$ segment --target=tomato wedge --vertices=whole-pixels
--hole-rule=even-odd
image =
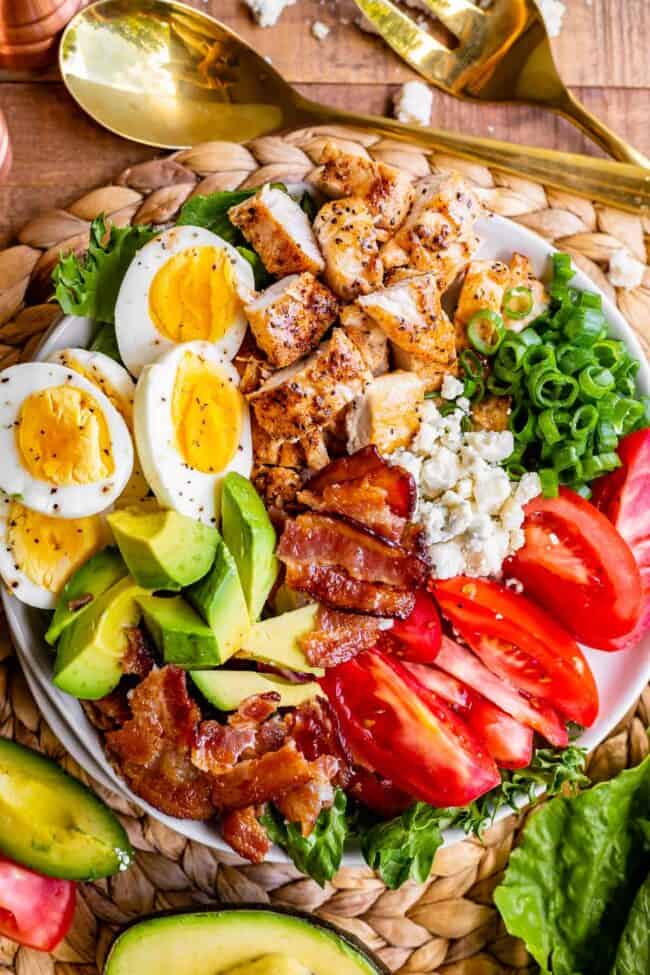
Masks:
[[[405,620],[395,620],[389,634],[398,641],[399,645],[396,649],[399,656],[411,661],[426,663],[434,661],[440,647],[441,639],[441,627],[440,618],[437,607],[432,597],[422,589],[415,593],[415,605],[410,615]]]
[[[533,749],[533,730],[520,723],[481,695],[473,691],[459,680],[433,666],[406,663],[406,668],[419,682],[447,702],[467,723],[476,736],[481,739],[499,767],[511,769],[523,768],[531,764]]]
[[[593,497],[594,503],[612,523],[628,544],[634,556],[640,571],[643,593],[643,606],[638,625],[625,637],[611,641],[611,649],[625,649],[636,645],[650,629],[650,428],[629,434],[619,443],[618,452],[622,465],[619,469],[598,480],[594,486]]]
[[[462,576],[434,583],[434,591],[442,611],[462,637],[488,668],[522,692],[550,703],[565,717],[587,727],[594,723],[598,710],[598,692],[590,667],[576,642],[549,614],[526,598],[492,581]]]
[[[352,777],[346,788],[347,793],[351,794],[367,807],[384,818],[392,818],[399,815],[414,803],[414,798],[405,793],[388,780],[380,778],[377,774],[357,764],[353,770]]]
[[[568,743],[568,734],[565,726],[552,706],[541,700],[522,694],[491,671],[468,649],[443,636],[441,648],[436,662],[437,666],[477,692],[522,724],[536,731],[555,747],[566,747]]]
[[[422,687],[398,660],[377,649],[364,652],[354,659],[328,671],[320,681],[339,720],[342,733],[352,751],[363,763],[415,798],[436,806],[464,806],[497,785],[501,780],[496,765],[481,743],[458,716],[436,695]]]
[[[0,934],[26,946],[44,951],[52,951],[61,941],[70,929],[75,909],[76,891],[75,883],[43,876],[4,858],[0,858]]]
[[[557,617],[579,641],[599,649],[612,649],[611,641],[628,635],[639,622],[642,603],[642,589],[639,569],[629,546],[607,518],[591,504],[567,488],[561,488],[557,498],[536,497],[526,506],[524,528],[527,543],[504,564],[504,575],[515,577],[522,582],[528,595]]]

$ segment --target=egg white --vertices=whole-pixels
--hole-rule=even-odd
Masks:
[[[137,252],[122,281],[115,308],[115,328],[120,355],[130,373],[138,377],[144,366],[159,358],[161,354],[175,347],[175,343],[159,332],[151,316],[149,304],[149,293],[155,274],[175,255],[195,247],[212,247],[225,251],[232,264],[237,292],[242,304],[226,334],[215,345],[224,361],[231,361],[241,346],[247,325],[242,305],[254,294],[254,275],[250,264],[225,240],[205,229],[191,226],[178,226],[161,233]]]
[[[252,444],[249,412],[245,398],[241,397],[242,423],[239,444],[231,461],[222,471],[207,473],[188,467],[176,444],[176,435],[172,414],[172,402],[177,372],[186,352],[190,352],[218,366],[220,370],[235,387],[239,388],[239,375],[231,363],[224,362],[218,348],[207,342],[192,342],[178,345],[161,357],[156,363],[145,367],[137,383],[135,401],[135,436],[141,464],[148,482],[161,505],[209,524],[217,522],[219,511],[219,485],[226,473],[234,471],[248,477],[252,468]]]
[[[79,518],[104,511],[118,498],[132,473],[134,454],[132,439],[124,420],[100,389],[72,370],[61,365],[45,362],[29,362],[9,367],[0,374],[0,489],[10,496],[17,496],[26,507],[54,517]],[[31,394],[60,386],[71,386],[92,396],[105,419],[111,444],[114,472],[110,477],[86,484],[59,485],[34,477],[23,465],[16,443],[15,430],[23,403]]]

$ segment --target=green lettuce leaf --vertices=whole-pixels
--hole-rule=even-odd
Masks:
[[[618,946],[615,962],[612,971],[612,975],[644,975],[650,971],[650,872],[637,894],[631,909],[629,917]]]
[[[311,834],[307,837],[303,837],[299,826],[293,823],[287,823],[275,808],[270,805],[260,818],[260,822],[266,827],[269,837],[286,851],[298,869],[310,876],[322,886],[334,876],[340,867],[345,843],[348,835],[348,826],[346,817],[347,797],[343,790],[337,789],[332,807],[322,810]]]
[[[94,336],[89,350],[103,353],[113,359],[118,363],[123,364],[120,355],[116,337],[115,327],[109,323],[100,324]]]
[[[375,870],[390,889],[396,889],[410,879],[422,884],[429,876],[435,854],[442,843],[442,831],[449,822],[448,811],[436,809],[419,801],[393,820],[378,823],[361,834],[361,846],[364,857],[371,869]]]
[[[124,276],[137,250],[154,237],[157,232],[153,227],[144,225],[119,228],[112,225],[108,234],[103,214],[92,222],[90,230],[90,241],[87,253],[81,257],[71,254],[62,256],[52,273],[56,299],[65,313],[89,317],[98,322],[113,323],[116,299]]]
[[[574,797],[560,796],[545,804],[529,819],[520,845],[511,856],[504,880],[495,892],[495,901],[510,934],[522,938],[543,972],[555,975],[605,975],[610,972],[618,943],[638,887],[650,864],[644,832],[650,818],[650,761],[649,757],[641,765]]]
[[[184,204],[180,211],[177,221],[177,225],[190,225],[207,229],[234,245],[246,242],[240,232],[230,221],[228,217],[228,210],[249,198],[255,194],[255,189],[217,192],[204,196],[198,195],[193,197]]]

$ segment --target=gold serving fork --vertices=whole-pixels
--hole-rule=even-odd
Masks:
[[[618,136],[587,110],[571,93],[563,82],[554,63],[549,36],[541,13],[533,0],[493,0],[488,9],[481,9],[469,0],[423,0],[430,11],[457,40],[457,45],[452,49],[436,39],[388,0],[354,0],[358,7],[390,46],[431,84],[456,97],[478,101],[519,103],[548,108],[569,120],[617,160],[650,168],[650,160]]]

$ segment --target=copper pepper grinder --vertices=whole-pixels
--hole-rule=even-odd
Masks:
[[[0,109],[0,182],[2,182],[7,176],[11,167],[12,155],[8,129],[5,117]]]
[[[0,68],[16,70],[27,70],[44,67],[53,57],[55,52],[59,33],[75,13],[85,4],[88,0],[0,0]]]

